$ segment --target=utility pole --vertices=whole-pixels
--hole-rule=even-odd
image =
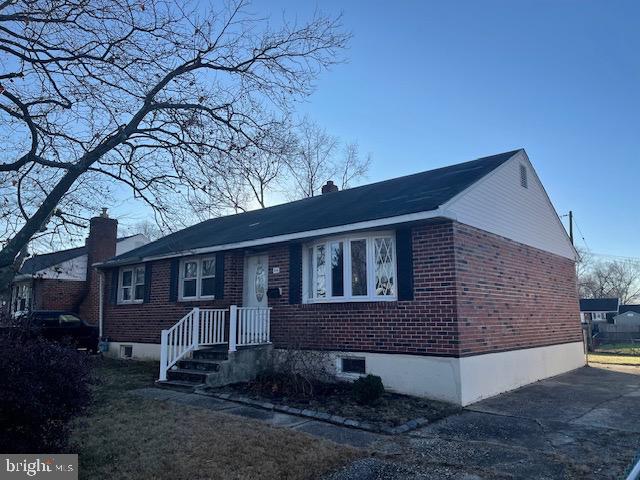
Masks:
[[[569,216],[569,234],[572,245],[574,244],[573,224],[573,213],[570,209],[568,216]]]

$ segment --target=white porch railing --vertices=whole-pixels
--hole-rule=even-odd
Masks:
[[[231,306],[231,325],[234,324],[234,309],[237,320],[237,331],[236,342],[237,346],[243,346],[265,344],[270,342],[270,308],[256,307],[237,307]],[[230,351],[235,351],[231,349],[231,343],[230,346]]]
[[[168,330],[161,330],[160,374],[159,379],[166,382],[168,370],[192,351],[204,346],[224,344],[228,342],[228,350],[232,352],[236,351],[238,346],[258,345],[270,343],[270,308],[240,307],[233,305],[228,309],[202,309],[198,307],[194,308]],[[226,328],[227,312],[229,312],[229,329]]]
[[[200,334],[198,346],[205,345],[216,345],[226,343],[226,318],[228,310],[224,309],[200,309]]]
[[[188,313],[171,328],[161,332],[160,373],[159,377],[161,381],[166,380],[167,371],[190,352],[205,345],[225,344],[225,320],[227,309],[201,309],[196,307]]]

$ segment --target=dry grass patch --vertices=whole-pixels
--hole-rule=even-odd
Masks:
[[[316,478],[338,467],[359,455],[358,451],[315,438],[299,432],[271,427],[260,422],[189,406],[143,399],[129,395],[126,390],[146,386],[156,373],[155,364],[148,365],[130,362],[106,361],[97,366],[96,372],[104,381],[96,387],[96,401],[88,416],[78,420],[73,439],[74,445],[80,456],[80,474],[81,478],[192,479],[214,478],[219,479],[301,479]]]
[[[615,365],[627,365],[640,366],[640,356],[620,355],[590,353],[588,356],[588,362],[591,363],[612,364]]]

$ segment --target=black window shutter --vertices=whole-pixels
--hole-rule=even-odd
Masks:
[[[152,276],[152,263],[145,263],[145,276],[144,280],[145,284],[145,288],[143,300],[143,303],[149,303],[150,299],[151,288]]]
[[[119,273],[119,268],[114,268],[111,272],[110,295],[110,304],[117,304],[118,293]]]
[[[397,259],[398,289],[398,300],[408,301],[414,299],[413,270],[412,232],[410,228],[405,228],[396,230],[396,255]]]
[[[224,266],[225,256],[224,252],[216,252],[215,269],[215,299],[224,299]]]
[[[179,259],[174,257],[171,261],[170,271],[169,298],[169,302],[176,302],[178,298],[178,288],[179,266]]]
[[[291,244],[289,247],[289,304],[300,304],[302,301],[302,244]]]

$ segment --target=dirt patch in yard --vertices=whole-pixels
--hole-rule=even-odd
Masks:
[[[157,364],[151,363],[104,360],[96,362],[95,374],[99,382],[95,387],[95,401],[88,415],[76,421],[73,439],[73,451],[79,453],[79,468],[80,478],[156,479],[160,478],[183,479],[205,478],[228,479],[270,479],[275,478],[298,479],[316,478],[361,455],[361,451],[337,445],[299,432],[271,427],[257,421],[239,418],[195,407],[134,397],[126,392],[131,389],[150,386],[157,374]]]
[[[385,392],[380,399],[370,405],[363,405],[356,402],[353,397],[351,383],[336,383],[316,385],[313,395],[281,395],[277,392],[271,392],[263,386],[257,386],[255,382],[235,384],[216,390],[220,392],[233,393],[238,393],[246,397],[300,409],[316,410],[325,413],[368,423],[377,428],[394,427],[419,418],[434,421],[462,410],[453,404],[393,393]]]

